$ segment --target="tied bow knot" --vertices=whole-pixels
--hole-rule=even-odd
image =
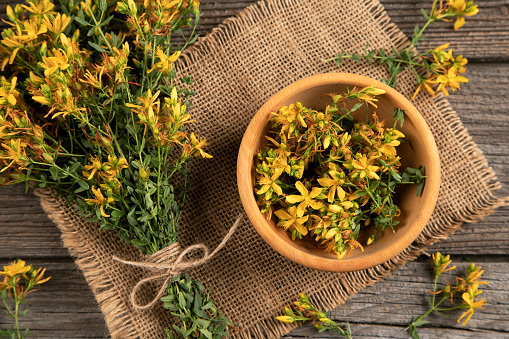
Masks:
[[[225,237],[212,253],[206,245],[202,244],[198,244],[192,245],[181,251],[180,244],[176,243],[172,244],[152,255],[148,257],[148,260],[143,262],[127,261],[114,256],[113,260],[120,262],[127,265],[151,269],[155,274],[139,281],[133,289],[130,295],[130,300],[133,307],[137,310],[143,310],[151,308],[163,295],[166,287],[172,278],[176,277],[183,271],[187,269],[202,265],[211,259],[218,251],[222,249],[233,234],[242,220],[242,215],[240,215]],[[164,279],[165,279],[158,292],[151,302],[142,306],[136,302],[136,294],[142,286],[152,281]],[[183,260],[187,255],[201,250],[202,254],[201,258],[194,260]]]

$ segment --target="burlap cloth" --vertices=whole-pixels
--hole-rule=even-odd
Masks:
[[[243,134],[252,116],[271,95],[296,80],[319,73],[330,72],[352,72],[380,79],[387,76],[385,67],[347,62],[339,68],[333,63],[321,62],[342,50],[361,53],[365,45],[388,48],[404,46],[409,41],[391,21],[377,0],[347,0],[277,1],[269,0],[252,6],[226,22],[200,41],[182,57],[177,67],[180,74],[190,74],[194,79],[194,129],[207,138],[210,146],[207,150],[215,158],[195,161],[193,165],[192,187],[180,229],[182,247],[201,242],[213,248],[220,242],[239,214],[243,212],[236,185],[236,157]],[[407,261],[416,257],[427,245],[447,237],[464,222],[472,222],[487,215],[504,202],[492,194],[499,186],[494,173],[443,96],[431,98],[422,92],[413,102],[425,117],[436,139],[442,165],[442,185],[438,202],[429,224],[414,244],[394,259],[372,269],[344,274],[320,272],[297,265],[272,250],[255,231],[246,217],[227,245],[207,264],[188,273],[212,289],[212,295],[226,315],[236,324],[235,338],[265,337],[276,338],[290,331],[292,327],[275,321],[284,306],[295,300],[298,292],[305,292],[321,307],[332,309],[366,286],[382,279]],[[97,225],[83,222],[70,207],[64,207],[46,191],[39,191],[44,207],[62,231],[63,242],[75,258],[96,297],[112,336],[116,338],[164,338],[164,326],[171,327],[173,319],[161,304],[149,311],[134,312],[128,301],[130,292],[135,284],[149,272],[113,261],[112,256],[133,260],[141,259],[138,251],[121,243],[113,233],[97,231]],[[401,76],[399,90],[409,98],[415,88],[413,76],[408,73]],[[154,296],[146,289],[144,303]]]

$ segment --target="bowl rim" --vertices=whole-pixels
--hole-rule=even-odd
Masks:
[[[437,146],[430,129],[422,115],[412,103],[396,90],[381,82],[365,76],[348,73],[324,73],[301,79],[291,84],[279,91],[267,100],[254,115],[245,132],[240,146],[237,161],[237,182],[239,193],[243,207],[251,223],[263,239],[275,250],[287,258],[299,264],[322,271],[347,272],[365,269],[381,264],[393,258],[405,250],[420,234],[430,219],[438,198],[440,183],[440,160]],[[305,88],[310,88],[320,85],[333,85],[338,83],[351,85],[363,88],[374,84],[379,88],[385,90],[387,95],[393,97],[395,101],[404,103],[406,118],[409,118],[419,131],[423,131],[424,144],[430,156],[430,164],[426,168],[426,184],[422,195],[423,203],[422,207],[414,222],[415,226],[399,236],[392,244],[381,251],[358,258],[351,259],[345,258],[340,260],[329,258],[318,257],[308,252],[300,251],[296,253],[294,247],[289,247],[285,241],[279,237],[265,231],[272,231],[266,219],[259,209],[257,205],[251,181],[252,177],[251,173],[255,155],[254,144],[266,124],[267,111],[271,111],[275,107],[280,107],[282,102],[288,97]],[[245,207],[255,205],[256,209]]]

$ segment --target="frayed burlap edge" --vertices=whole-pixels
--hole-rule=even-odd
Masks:
[[[134,326],[131,326],[131,316],[121,299],[114,285],[109,279],[108,273],[100,261],[98,260],[95,252],[87,246],[87,242],[82,238],[72,217],[62,208],[66,202],[61,198],[55,198],[55,191],[47,188],[38,188],[34,192],[40,199],[43,208],[50,218],[58,227],[62,232],[62,240],[64,245],[75,259],[75,263],[83,273],[86,280],[91,289],[100,308],[105,317],[105,321],[111,334],[112,338],[133,338],[138,335]]]
[[[434,222],[433,218],[425,229],[412,245],[394,258],[380,265],[366,270],[346,273],[341,278],[342,285],[324,288],[310,297],[321,308],[329,310],[343,303],[364,288],[382,280],[407,262],[416,258],[430,245],[453,234],[465,222],[475,222],[492,213],[494,209],[509,203],[509,198],[497,198],[493,192],[501,187],[494,170],[488,165],[487,161],[469,135],[459,118],[441,94],[435,98],[435,103],[456,134],[466,153],[472,157],[471,165],[486,179],[488,194],[475,205],[454,211],[442,222]],[[137,337],[136,330],[131,321],[131,315],[108,277],[106,270],[96,259],[95,253],[88,247],[81,237],[71,217],[62,210],[63,201],[54,197],[54,192],[48,189],[37,189],[35,193],[40,197],[43,208],[62,232],[63,245],[69,249],[71,255],[76,258],[76,264],[83,272],[105,317],[105,321],[113,338]],[[234,36],[246,32],[254,24],[299,2],[295,0],[276,0],[272,1],[262,1],[243,10],[237,16],[228,19],[204,38],[200,38],[197,44],[186,51],[181,57],[181,64],[184,68],[215,50],[216,46],[226,43]],[[382,5],[376,0],[363,0],[363,4],[371,13],[379,25],[383,28],[397,49],[408,45],[408,39],[390,19]],[[274,339],[281,336],[298,326],[279,323],[275,318],[262,319],[255,325],[233,335],[234,338],[260,338],[266,336]]]

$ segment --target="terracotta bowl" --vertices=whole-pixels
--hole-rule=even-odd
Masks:
[[[430,130],[420,113],[403,95],[381,82],[359,75],[339,73],[317,75],[297,81],[272,96],[257,112],[250,123],[245,133],[239,150],[237,166],[237,179],[239,192],[244,209],[250,221],[257,231],[270,246],[288,259],[305,266],[319,270],[341,272],[361,270],[378,265],[396,256],[411,244],[421,232],[430,218],[438,197],[440,182],[440,165],[437,147]],[[386,121],[386,126],[392,126],[394,121],[392,117],[393,108],[398,107],[406,112],[404,124],[401,129],[409,143],[402,143],[398,148],[398,154],[402,159],[402,168],[409,166],[416,168],[425,165],[427,178],[421,197],[416,197],[416,185],[405,185],[400,188],[395,199],[402,212],[398,219],[400,223],[395,227],[395,232],[387,228],[381,237],[377,237],[373,245],[365,246],[366,236],[359,239],[364,247],[364,253],[359,249],[353,250],[348,257],[338,260],[335,253],[327,253],[312,240],[292,241],[289,232],[275,226],[275,216],[268,222],[256,203],[254,190],[255,174],[253,165],[256,152],[266,144],[265,134],[268,128],[268,121],[272,117],[271,112],[277,112],[280,107],[301,101],[304,106],[319,110],[325,109],[329,97],[323,95],[330,93],[343,93],[346,89],[361,88],[375,84],[387,93],[379,96],[376,111],[380,119]],[[354,113],[363,114],[359,119],[366,116],[366,110],[360,109]]]

